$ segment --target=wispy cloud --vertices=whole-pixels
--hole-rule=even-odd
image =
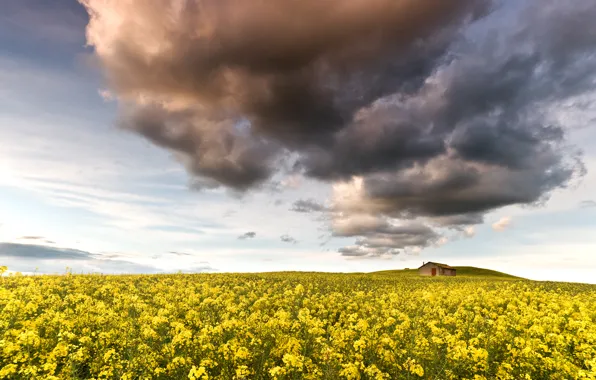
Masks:
[[[462,231],[462,235],[463,233],[464,237],[470,238],[475,236],[476,234],[476,230],[474,226],[467,226],[469,227],[465,227]]]
[[[86,251],[68,248],[51,247],[40,245],[28,244],[0,243],[0,256],[5,264],[12,270],[27,272],[54,273],[61,273],[68,267],[75,272],[127,273],[157,273],[162,271],[159,268],[130,261],[117,257],[108,257]]]
[[[237,212],[236,210],[230,209],[231,210],[226,210],[222,217],[224,218],[228,218],[233,216],[238,213]]]
[[[192,254],[184,252],[170,251],[168,253],[173,255],[180,256],[192,256]]]
[[[280,236],[281,241],[285,243],[297,244],[298,242],[296,239],[289,235],[285,234],[285,235]]]
[[[199,265],[192,266],[188,268],[179,270],[178,272],[186,273],[190,274],[191,273],[200,273],[211,272],[215,272],[219,271],[217,269],[212,267],[209,263],[205,262],[201,263],[197,264]]]
[[[208,262],[192,260],[189,254],[174,252],[176,256],[180,257],[178,264],[169,262],[165,265],[165,261],[158,258],[150,259],[144,256],[117,252],[111,253],[107,252],[97,253],[76,249],[61,247],[52,247],[36,244],[0,243],[0,258],[9,269],[23,272],[58,273],[63,272],[67,266],[74,272],[127,273],[154,273],[184,271],[190,273],[216,271]]]
[[[581,201],[579,205],[580,208],[592,208],[596,207],[596,201],[590,200],[583,200],[585,201]]]
[[[149,231],[153,234],[175,238],[196,240],[200,238],[198,233],[203,229],[211,231],[219,227],[209,218],[197,218],[196,204],[188,204],[172,197],[163,196],[150,188],[138,187],[133,184],[124,190],[118,183],[120,177],[127,177],[126,172],[101,179],[101,172],[96,180],[83,175],[77,176],[75,162],[70,169],[64,161],[60,160],[48,170],[38,170],[34,165],[25,165],[32,157],[24,155],[25,160],[18,162],[4,170],[0,184],[22,189],[35,194],[49,204],[59,207],[73,208],[83,210],[101,217],[103,225],[130,230]],[[14,170],[19,168],[30,168],[30,170]]]
[[[29,244],[0,243],[0,256],[7,257],[16,257],[24,259],[47,259],[88,260],[96,257],[94,255],[88,252],[74,249],[65,248],[49,247],[41,245]]]
[[[256,237],[256,232],[247,232],[239,236],[238,239],[243,240],[248,239],[252,239]]]
[[[510,227],[512,221],[510,217],[503,217],[494,223],[492,225],[493,230],[501,232]]]
[[[51,245],[56,244],[54,241],[47,239],[41,236],[24,236],[20,237],[16,240],[23,241],[35,241],[38,243],[42,243]]]
[[[296,212],[303,213],[324,212],[330,210],[326,206],[313,199],[302,199],[294,202],[290,210]]]
[[[42,240],[43,238],[44,237],[36,236],[22,236],[24,237],[20,237],[19,239],[24,240]]]

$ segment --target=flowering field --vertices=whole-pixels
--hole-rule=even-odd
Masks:
[[[98,275],[14,276],[4,277],[0,285],[0,378],[17,379],[421,379],[596,379],[596,286],[482,278],[421,278],[414,276],[359,274],[272,273],[268,274],[230,274],[111,276]]]

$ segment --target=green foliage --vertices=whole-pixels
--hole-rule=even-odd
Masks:
[[[457,276],[468,276],[489,277],[493,277],[515,279],[521,279],[521,278],[509,274],[488,269],[473,267],[461,266],[456,267]]]

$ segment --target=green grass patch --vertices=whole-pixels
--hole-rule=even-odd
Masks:
[[[468,266],[455,266],[457,272],[456,277],[486,277],[508,279],[523,279],[523,278],[515,276],[505,273],[493,270]],[[417,267],[416,269],[411,269],[389,270],[382,271],[372,272],[372,274],[390,275],[397,275],[407,277],[419,276]]]

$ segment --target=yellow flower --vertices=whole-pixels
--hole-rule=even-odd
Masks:
[[[196,366],[192,366],[192,367],[188,375],[189,380],[206,380],[209,378],[206,369],[202,366],[197,368]]]
[[[0,379],[68,379],[74,377],[96,379],[215,378],[376,379],[439,377],[446,380],[465,379],[575,379],[596,380],[596,290],[594,286],[476,278],[432,279],[371,274],[268,273],[256,274],[105,276],[101,275],[5,276],[0,287]]]

